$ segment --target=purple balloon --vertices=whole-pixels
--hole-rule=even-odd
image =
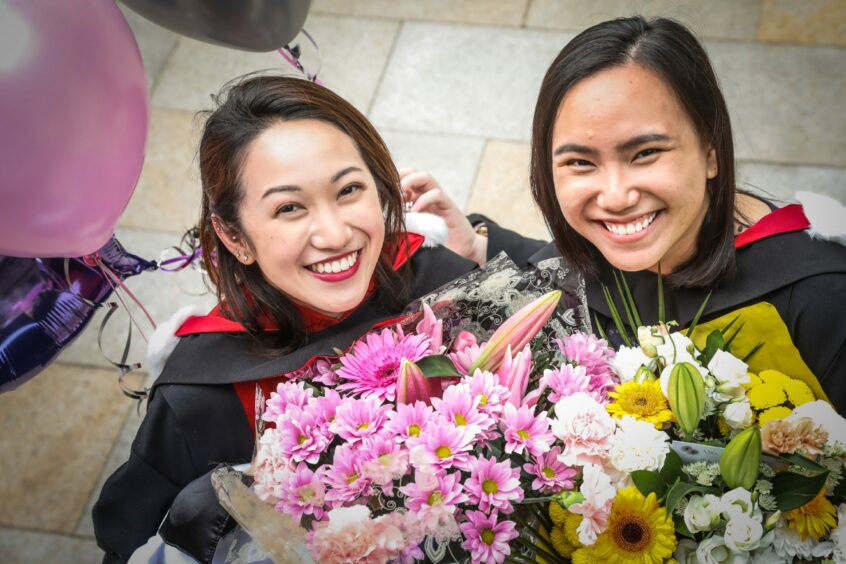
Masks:
[[[143,163],[149,111],[146,78],[138,46],[122,13],[112,0],[0,0],[0,185],[0,255],[27,257],[74,257],[92,253],[107,243],[136,185]]]
[[[113,291],[105,275],[99,268],[90,266],[81,258],[62,258],[40,259],[5,257],[0,256],[0,392],[13,389],[41,371],[69,344],[75,339],[88,323],[96,310]],[[113,238],[98,252],[102,262],[122,280],[147,270],[156,270],[156,264],[126,252],[117,239]]]

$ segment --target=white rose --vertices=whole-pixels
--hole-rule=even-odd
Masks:
[[[723,517],[727,520],[731,520],[740,517],[749,517],[760,521],[761,513],[756,504],[752,501],[750,492],[744,488],[738,487],[724,494],[721,499]]]
[[[727,547],[736,553],[748,552],[756,549],[760,546],[763,533],[763,528],[760,521],[743,515],[738,515],[727,522],[724,540]]]
[[[673,557],[680,564],[698,564],[699,561],[696,554],[697,545],[693,540],[687,539],[682,539],[678,541],[677,548]]]
[[[611,441],[608,457],[615,469],[625,473],[630,473],[637,470],[658,470],[663,466],[666,456],[670,449],[667,434],[655,428],[654,424],[639,420],[631,416],[625,416],[616,422],[618,427]]]
[[[697,548],[696,554],[699,564],[744,564],[748,562],[748,555],[738,554],[733,553],[726,545],[722,536],[716,535],[703,540]]]
[[[793,421],[802,417],[810,417],[814,423],[821,426],[829,435],[827,445],[833,445],[837,443],[841,443],[846,447],[846,419],[839,415],[829,403],[822,400],[806,403],[794,409],[793,413],[785,419],[789,421]]]
[[[748,400],[730,403],[726,405],[723,411],[723,417],[728,425],[733,429],[739,430],[747,428],[752,425],[754,416]]]
[[[614,371],[620,378],[621,382],[624,383],[632,380],[640,367],[649,363],[651,359],[646,356],[640,348],[622,346],[609,361],[609,363]]]
[[[750,380],[748,373],[748,365],[744,362],[730,353],[722,350],[717,350],[708,364],[707,368],[715,377],[720,384],[729,384],[733,385],[744,384],[748,384]]]
[[[719,523],[722,510],[721,499],[713,495],[707,494],[704,496],[694,495],[689,500],[684,512],[684,523],[691,532],[695,533],[712,530]]]

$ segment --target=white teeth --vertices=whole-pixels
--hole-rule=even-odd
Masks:
[[[631,235],[640,232],[651,224],[657,215],[657,212],[653,212],[646,217],[638,221],[626,224],[620,224],[603,222],[606,228],[613,233],[617,235]]]
[[[308,267],[309,269],[318,273],[337,273],[345,271],[351,268],[356,262],[358,255],[358,251],[357,251],[339,260],[314,264]]]

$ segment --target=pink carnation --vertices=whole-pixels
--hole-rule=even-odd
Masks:
[[[565,464],[572,466],[582,466],[589,463],[602,464],[608,453],[616,427],[615,421],[608,413],[605,408],[585,392],[579,392],[562,399],[555,406],[556,417],[551,423],[553,434],[560,440],[565,450],[558,458]]]
[[[366,505],[334,509],[329,514],[328,523],[318,523],[308,538],[309,548],[315,561],[325,564],[380,564],[395,559],[408,548],[409,538],[403,528],[403,517],[390,514],[372,520]]]
[[[582,503],[574,504],[569,507],[569,511],[582,515],[583,519],[578,527],[579,541],[585,545],[593,545],[598,535],[605,531],[607,527],[613,501],[617,491],[612,484],[609,476],[603,472],[600,466],[588,463],[583,469],[583,482],[580,487],[580,492],[584,495],[585,499]]]
[[[257,496],[264,501],[277,500],[283,495],[283,481],[286,475],[293,467],[289,456],[282,452],[275,428],[267,428],[259,439],[255,459],[253,464],[254,472],[254,490]]]

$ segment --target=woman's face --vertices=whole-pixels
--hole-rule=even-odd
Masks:
[[[660,261],[663,273],[670,273],[696,253],[696,239],[709,203],[705,182],[718,174],[714,149],[703,146],[693,124],[670,89],[657,75],[637,65],[632,64],[603,71],[577,82],[561,101],[552,134],[552,160],[555,191],[564,217],[571,227],[593,244],[613,266],[625,271],[655,270]]]
[[[252,255],[267,281],[298,303],[325,314],[337,316],[356,307],[364,298],[382,250],[385,234],[385,224],[375,181],[352,139],[334,126],[315,120],[296,120],[273,125],[254,140],[248,149],[241,173],[241,182],[244,194],[240,210],[242,228],[252,244]]]

